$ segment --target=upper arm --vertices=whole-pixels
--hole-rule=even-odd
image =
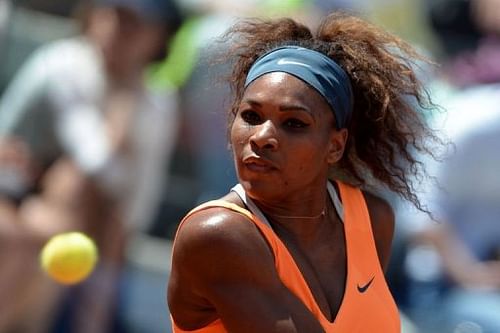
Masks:
[[[242,215],[219,208],[199,212],[190,217],[177,234],[172,263],[172,269],[168,291],[169,308],[176,323],[186,329],[197,329],[220,317],[228,332],[322,332],[320,325],[307,309],[281,282],[275,270],[273,255],[266,242],[253,224],[248,221]]]
[[[395,218],[393,210],[390,204],[385,200],[370,193],[364,192],[364,194],[370,217],[372,229],[376,245],[377,251],[381,266],[385,271],[389,262],[394,231],[395,223]]]

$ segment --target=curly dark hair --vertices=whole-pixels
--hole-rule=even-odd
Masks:
[[[285,45],[296,45],[319,51],[333,59],[344,69],[350,78],[354,96],[353,116],[348,128],[349,134],[344,155],[332,171],[332,176],[365,189],[382,185],[414,204],[420,210],[428,212],[418,199],[415,184],[427,176],[423,165],[416,157],[415,153],[428,154],[436,158],[431,143],[443,143],[427,125],[421,112],[435,107],[415,74],[415,64],[419,61],[427,61],[412,48],[408,43],[360,18],[343,13],[333,13],[323,19],[315,34],[305,25],[288,18],[269,20],[250,19],[241,22],[232,27],[225,36],[225,40],[231,40],[231,51],[226,55],[233,63],[233,70],[229,80],[234,96],[229,116],[229,127],[233,121],[244,92],[244,82],[250,68],[258,57],[274,48]]]

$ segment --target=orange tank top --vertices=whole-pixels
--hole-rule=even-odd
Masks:
[[[359,189],[343,183],[338,182],[343,213],[344,228],[347,251],[347,276],[343,300],[334,322],[329,322],[318,306],[303,276],[290,253],[268,224],[249,211],[234,204],[220,200],[211,201],[201,205],[189,212],[180,224],[179,229],[189,215],[198,211],[212,207],[224,207],[244,215],[261,231],[271,248],[275,258],[275,266],[280,278],[290,291],[294,293],[320,322],[326,333],[400,333],[400,320],[397,307],[386,283],[383,271],[380,264],[373,235],[368,210],[362,193]],[[222,322],[219,318],[207,326],[196,330],[186,331],[179,328],[172,319],[173,333],[227,333]]]

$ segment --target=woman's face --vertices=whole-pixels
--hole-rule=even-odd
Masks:
[[[333,111],[319,93],[302,81],[291,75],[278,72],[263,75],[248,86],[244,94],[231,128],[231,141],[237,173],[240,182],[251,197],[260,199],[279,200],[298,193],[304,193],[318,186],[324,188],[328,174],[329,166],[339,160],[342,154],[347,136],[347,130],[335,131]]]

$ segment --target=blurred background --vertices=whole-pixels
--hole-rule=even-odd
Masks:
[[[171,332],[166,298],[166,284],[169,272],[172,239],[181,217],[197,203],[224,195],[236,180],[226,138],[225,112],[229,102],[229,92],[221,80],[229,68],[212,62],[228,46],[215,41],[238,17],[291,16],[312,26],[333,9],[357,13],[409,41],[437,65],[414,64],[438,108],[421,112],[432,127],[453,144],[441,162],[422,157],[430,176],[416,181],[422,201],[431,212],[433,219],[386,193],[396,210],[397,222],[393,254],[387,278],[403,316],[403,333],[500,333],[500,0],[37,0],[0,0],[0,333],[123,333],[161,333]],[[81,230],[96,240],[101,257],[97,268],[87,281],[72,287],[57,285],[42,272],[38,263],[39,250],[51,235],[72,230]]]

